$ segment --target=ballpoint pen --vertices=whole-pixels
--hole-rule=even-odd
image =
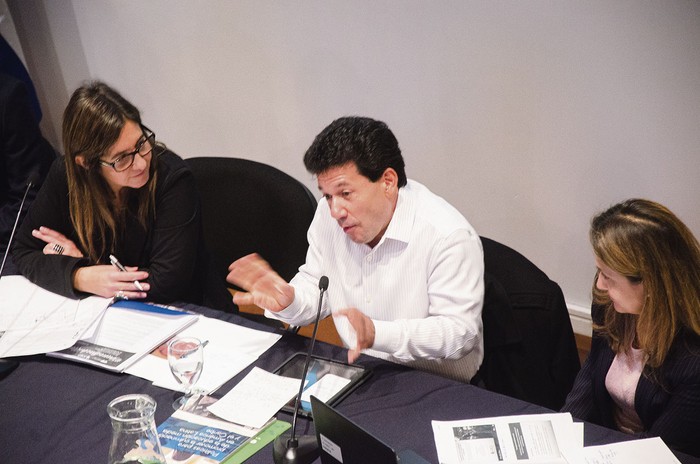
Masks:
[[[126,268],[121,264],[115,256],[110,254],[109,257],[111,264],[117,268],[122,272],[127,272]],[[144,290],[141,284],[137,279],[133,283],[139,290],[143,292]]]

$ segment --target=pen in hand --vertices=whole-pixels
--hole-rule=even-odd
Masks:
[[[117,268],[122,272],[127,272],[126,268],[121,264],[115,256],[110,254],[109,257],[111,264]],[[144,290],[141,284],[137,279],[133,283],[139,290],[143,292]]]

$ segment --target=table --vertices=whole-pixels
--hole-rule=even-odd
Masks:
[[[177,393],[154,386],[148,381],[125,374],[118,374],[81,364],[39,355],[19,358],[20,365],[0,381],[0,462],[17,464],[30,463],[106,463],[112,432],[111,425],[106,409],[108,402],[118,396],[131,393],[147,393],[157,400],[156,423],[161,423],[172,413],[171,404]],[[396,449],[412,449],[431,462],[438,462],[430,420],[455,420],[494,416],[551,412],[545,408],[437,376],[362,355],[358,363],[372,369],[371,377],[337,406],[338,410]],[[286,332],[280,340],[253,364],[268,371],[273,370],[294,353],[307,350],[309,339]],[[590,424],[585,424],[585,445],[592,445],[631,439],[625,434]],[[189,305],[181,305],[186,309],[195,310],[207,316],[262,330],[279,330],[246,319],[241,316]],[[347,351],[340,347],[317,342],[314,354],[346,361]],[[270,445],[247,461],[253,464],[272,463],[272,451]],[[300,418],[297,425],[297,435],[314,433],[313,422]],[[223,395],[250,370],[252,366],[225,384],[214,396]],[[700,459],[678,454],[682,463],[700,463]],[[281,412],[277,417],[291,422],[291,415]]]

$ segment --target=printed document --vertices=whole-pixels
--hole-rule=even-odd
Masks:
[[[113,300],[94,296],[82,299],[70,299],[45,290],[21,276],[5,276],[0,279],[0,357],[21,356],[44,353],[64,349],[74,345],[88,328],[106,309]]]
[[[571,415],[567,413],[555,413],[487,418],[457,421],[432,421],[433,430],[440,464],[476,464],[496,462],[504,464],[535,464],[568,464],[563,453],[572,448],[581,449],[583,435],[582,428],[574,426]]]
[[[432,425],[440,464],[477,464],[497,462],[503,464],[637,464],[641,462],[679,464],[678,460],[660,438],[639,439],[587,447],[583,447],[583,422],[574,423],[569,413],[554,413],[517,416],[507,416],[457,421],[433,421]]]

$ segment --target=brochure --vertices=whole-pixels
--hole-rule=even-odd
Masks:
[[[197,321],[199,315],[157,305],[127,300],[120,300],[108,307],[83,334],[75,344],[64,350],[47,353],[48,356],[56,357],[94,365],[112,371],[121,372],[178,332]]]
[[[208,396],[193,398],[183,410],[177,410],[164,422],[157,429],[163,453],[167,461],[185,464],[209,464],[243,462],[235,458],[239,456],[245,459],[271,441],[289,427],[289,423],[272,419],[260,428],[250,428],[222,420],[208,412],[207,408],[216,402],[215,398]]]

